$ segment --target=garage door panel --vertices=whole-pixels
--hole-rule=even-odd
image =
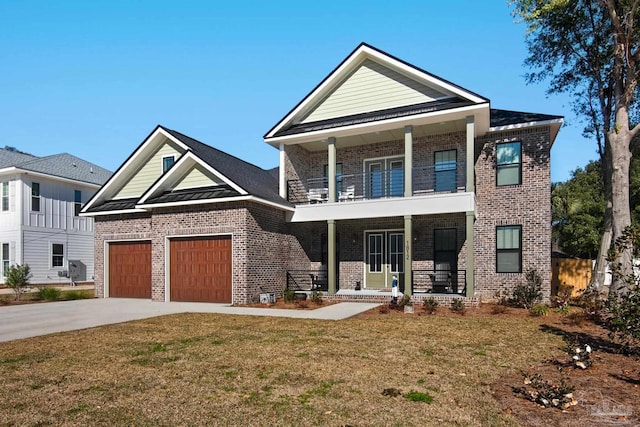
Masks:
[[[231,238],[227,236],[214,236],[216,237],[189,238],[171,239],[170,244],[170,297],[172,301],[189,301],[227,303],[231,302],[231,290],[232,286],[231,271]]]
[[[113,242],[109,244],[109,297],[136,298],[151,298],[151,242]]]

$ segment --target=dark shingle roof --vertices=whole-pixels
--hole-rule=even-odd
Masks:
[[[15,167],[21,169],[88,183],[100,185],[104,184],[112,174],[110,171],[72,155],[64,153],[43,157],[39,157],[8,151],[0,148],[0,167]]]
[[[129,198],[127,199],[112,200],[101,204],[92,206],[87,212],[98,212],[115,211],[135,209],[138,199],[139,198]]]
[[[254,165],[223,152],[185,135],[173,130],[163,127],[163,129],[182,142],[190,148],[197,156],[223,175],[250,194],[263,199],[269,201],[283,205],[290,205],[290,203],[280,197],[278,180],[273,177],[269,172]]]
[[[429,102],[359,114],[313,122],[296,124],[283,129],[276,133],[274,137],[310,132],[352,125],[415,115],[473,105],[474,103],[459,97],[455,97]]]
[[[146,200],[144,204],[150,204],[176,202],[198,200],[214,199],[238,196],[241,194],[227,185],[212,186],[214,187],[188,189],[173,191],[168,191],[158,196]]]
[[[545,121],[564,118],[562,116],[552,115],[546,114],[525,112],[513,111],[509,110],[491,109],[490,127],[496,127],[527,123]]]

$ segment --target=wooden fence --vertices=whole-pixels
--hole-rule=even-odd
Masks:
[[[556,296],[560,286],[564,285],[573,287],[572,296],[579,296],[581,291],[585,290],[591,278],[592,270],[592,261],[587,259],[563,258],[552,258],[552,273],[551,294]]]

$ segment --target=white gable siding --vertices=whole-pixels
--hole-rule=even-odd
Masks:
[[[187,173],[173,188],[177,190],[182,189],[203,187],[215,185],[220,184],[222,181],[213,176],[210,172],[205,170],[202,166],[197,165]]]
[[[82,194],[82,202],[86,203],[96,190],[89,187],[40,178],[33,178],[29,177],[23,184],[23,204],[24,208],[23,223],[24,227],[34,227],[61,230],[71,230],[93,233],[93,219],[89,217],[74,217],[75,190],[80,190]],[[40,212],[32,211],[31,196],[31,182],[36,182],[40,184]]]
[[[177,162],[183,150],[174,143],[170,141],[166,141],[142,166],[138,171],[123,187],[114,198],[115,199],[138,197],[142,195],[162,174],[162,158],[166,156],[174,155]]]
[[[301,123],[305,123],[391,108],[429,102],[454,95],[450,92],[421,84],[399,73],[370,60],[366,60],[315,109]]]

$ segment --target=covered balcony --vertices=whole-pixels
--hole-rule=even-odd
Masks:
[[[404,169],[400,168],[393,168],[389,169],[379,169],[357,174],[336,175],[337,203],[365,200],[404,197],[405,180]],[[466,183],[465,164],[453,161],[431,166],[416,167],[412,169],[412,196],[422,196],[441,193],[451,193],[464,192]],[[329,179],[325,177],[313,177],[302,180],[288,180],[287,185],[287,200],[296,205],[306,205],[329,202]]]

